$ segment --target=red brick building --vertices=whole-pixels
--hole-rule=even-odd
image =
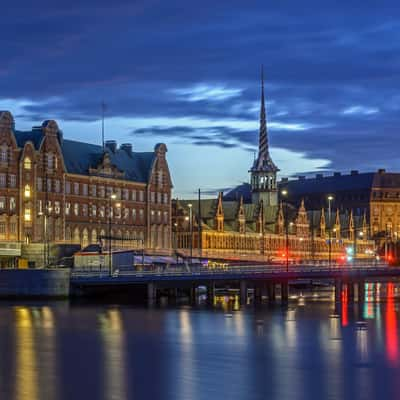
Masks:
[[[131,144],[123,144],[118,148],[115,141],[107,141],[104,147],[92,144],[64,139],[62,132],[55,121],[45,121],[42,125],[23,132],[15,129],[14,120],[10,112],[0,110],[0,248],[7,249],[7,243],[75,243],[83,246],[98,242],[100,237],[112,237],[125,247],[144,247],[150,250],[169,250],[171,241],[171,194],[172,184],[166,157],[166,144],[157,144],[152,152],[133,152]]]

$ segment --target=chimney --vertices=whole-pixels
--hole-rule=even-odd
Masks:
[[[359,171],[357,170],[351,170],[350,173],[352,175],[358,175]]]
[[[340,177],[341,175],[341,173],[339,172],[334,172],[333,176],[336,177]]]
[[[112,153],[116,153],[115,152],[117,148],[117,142],[114,140],[107,140],[105,143],[105,147],[109,149]]]
[[[132,157],[132,144],[128,143],[123,143],[122,145],[121,143],[120,149],[126,152],[128,156]]]

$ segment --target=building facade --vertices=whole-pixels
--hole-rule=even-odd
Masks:
[[[172,182],[166,158],[167,149],[164,144],[157,144],[152,152],[133,152],[131,144],[123,144],[118,149],[115,141],[108,141],[102,146],[64,139],[63,134],[55,121],[46,121],[40,126],[24,132],[16,130],[11,112],[1,111],[0,116],[0,242],[4,244],[1,248],[7,248],[7,243],[74,243],[83,246],[93,243],[98,243],[101,238],[109,238],[119,245],[143,248],[156,251],[171,249],[171,198]]]
[[[287,258],[300,260],[323,259],[341,260],[355,257],[359,258],[374,257],[374,242],[368,240],[366,215],[357,216],[350,210],[328,209],[323,206],[316,210],[306,211],[307,202],[303,199],[295,206],[287,196],[281,198],[277,181],[278,168],[272,160],[269,151],[264,92],[264,83],[262,78],[258,156],[250,169],[250,182],[240,186],[224,196],[220,193],[217,199],[195,200],[174,200],[172,206],[174,238],[173,245],[176,251],[189,255],[197,256],[262,260],[278,258],[283,259]]]

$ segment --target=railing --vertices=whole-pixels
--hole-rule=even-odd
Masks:
[[[259,275],[265,274],[284,275],[288,274],[315,273],[327,274],[337,272],[347,273],[376,272],[390,271],[386,264],[369,265],[368,264],[356,267],[339,265],[326,266],[317,268],[312,265],[291,265],[287,272],[286,266],[278,265],[237,266],[235,267],[229,266],[221,268],[212,269],[207,267],[190,267],[186,269],[175,270],[157,268],[150,270],[143,271],[131,270],[125,270],[121,271],[115,268],[112,274],[113,277],[158,277],[174,277],[187,277],[191,276],[196,277],[205,276],[236,275],[238,276],[246,274]],[[109,270],[104,268],[96,270],[74,270],[71,275],[76,278],[83,277],[109,277]]]

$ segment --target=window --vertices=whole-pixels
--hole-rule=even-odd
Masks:
[[[95,217],[96,217],[97,209],[96,205],[92,205],[92,216]]]
[[[164,222],[166,225],[169,221],[168,220],[168,212],[164,211]]]
[[[43,211],[43,206],[42,208],[43,203],[42,200],[38,200],[37,205],[38,214],[41,215],[42,215]]]
[[[113,194],[113,188],[108,186],[106,189],[107,196],[108,198],[112,196],[111,195]]]
[[[2,146],[0,150],[0,162],[3,163],[7,163],[8,159],[7,154],[8,156],[8,150],[7,146]]]
[[[157,213],[157,222],[160,223],[161,221],[161,213],[160,209]]]
[[[129,200],[129,190],[127,189],[123,189],[123,199],[125,200]]]
[[[153,210],[151,210],[151,222],[154,222],[155,220],[155,211]]]
[[[5,222],[0,222],[0,233],[1,235],[5,235],[6,231],[6,226]]]
[[[130,209],[126,208],[124,210],[124,219],[129,219],[129,210]]]
[[[115,211],[115,217],[119,219],[120,217],[121,219],[121,208],[120,206],[116,206]]]
[[[55,215],[56,214],[60,214],[60,203],[59,201],[55,201],[54,204]]]
[[[26,208],[24,214],[24,219],[26,222],[30,222],[31,220],[31,210],[30,208]]]
[[[46,158],[47,156],[47,166],[49,170],[52,170],[54,165],[54,159],[52,154],[51,153],[47,153]]]
[[[135,222],[136,218],[136,209],[132,209],[132,218]]]
[[[10,197],[9,203],[9,207],[11,212],[15,211],[16,207],[16,201],[14,197]]]
[[[74,215],[77,216],[79,215],[79,205],[78,203],[74,203]]]
[[[96,185],[91,185],[91,195],[92,197],[96,197],[97,193],[96,195]]]
[[[100,217],[103,218],[105,217],[105,207],[103,206],[101,206],[99,210]]]
[[[163,181],[163,172],[161,169],[158,173],[158,184],[161,185],[162,185]]]
[[[4,210],[6,207],[6,198],[4,196],[0,196],[0,210]]]
[[[88,194],[88,186],[87,184],[83,184],[82,187],[82,194],[83,196],[87,196]]]
[[[158,192],[157,195],[157,201],[158,203],[162,203],[162,193]]]
[[[52,211],[52,203],[49,199],[49,201],[47,201],[47,205],[46,208],[49,215]]]
[[[46,186],[46,190],[47,192],[51,192],[52,190],[52,180],[53,179],[49,178],[47,180]]]
[[[10,186],[11,188],[15,188],[16,186],[16,175],[12,174],[10,175],[9,176]]]
[[[164,204],[168,204],[169,198],[168,193],[164,193]]]
[[[6,188],[6,174],[4,173],[0,173],[0,187],[4,188],[5,186]]]
[[[65,184],[65,192],[66,194],[70,194],[71,190],[71,185],[69,181],[66,181]]]
[[[144,219],[144,213],[143,209],[140,209],[139,212],[139,219],[142,223]]]
[[[42,178],[40,178],[38,177],[36,181],[36,187],[37,191],[42,191],[42,182],[43,184]]]
[[[104,186],[100,186],[99,189],[99,196],[103,198],[105,197],[105,188]]]
[[[10,225],[10,234],[14,234],[12,235],[16,234],[17,226],[18,225],[14,222],[11,222]]]
[[[24,197],[26,198],[30,198],[31,196],[31,190],[29,185],[25,185],[24,193]]]
[[[56,179],[58,180],[55,180],[54,184],[55,186],[55,192],[58,193],[60,192],[60,180]]]
[[[29,170],[31,170],[32,164],[31,159],[28,157],[27,156],[24,160],[24,169]]]
[[[155,194],[156,193],[152,192],[150,194],[150,199],[151,203],[154,203],[155,201]]]
[[[115,198],[120,199],[121,199],[121,188],[120,190],[119,188],[115,190],[115,193],[117,197]]]
[[[88,206],[87,204],[83,204],[82,207],[82,215],[84,216],[88,216]]]
[[[139,193],[139,201],[142,202],[144,201],[144,193],[145,192],[141,191]]]
[[[70,213],[71,203],[67,202],[65,204],[65,215],[70,215]]]
[[[75,182],[74,183],[74,193],[75,195],[79,195],[79,183]]]
[[[136,190],[132,190],[132,201],[136,201]]]

